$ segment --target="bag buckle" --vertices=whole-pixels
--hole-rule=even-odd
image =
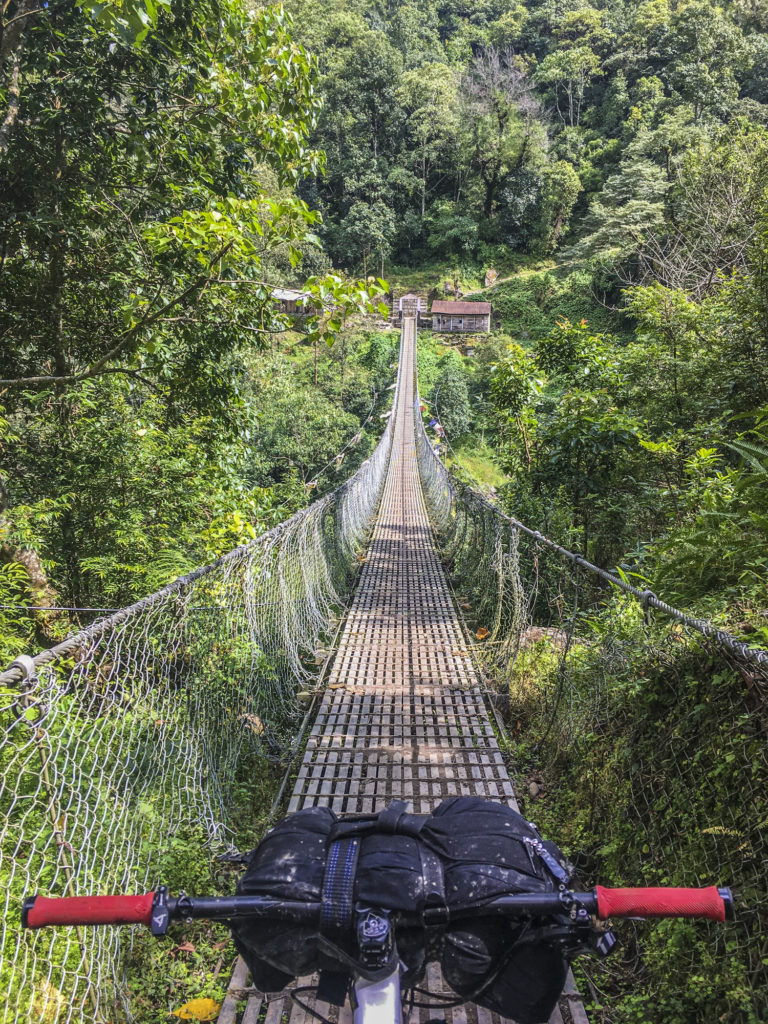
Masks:
[[[360,961],[367,969],[376,970],[386,967],[392,955],[394,944],[389,911],[367,907],[358,907],[356,911],[356,929]]]

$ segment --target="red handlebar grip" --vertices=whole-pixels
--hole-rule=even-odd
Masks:
[[[635,916],[640,917],[702,917],[721,922],[726,921],[726,902],[716,886],[698,889],[692,888],[621,888],[613,889],[596,886],[598,918]]]
[[[144,895],[89,896],[52,898],[41,896],[34,897],[25,903],[22,920],[23,926],[34,929],[50,925],[118,925],[138,923],[150,926],[154,896],[154,891]]]

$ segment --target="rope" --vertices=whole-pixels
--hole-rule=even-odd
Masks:
[[[95,613],[111,613],[121,610],[118,608],[106,608],[63,606],[58,606],[54,605],[48,606],[20,605],[16,604],[0,604],[0,610],[26,611],[31,612],[35,611],[56,612]]]
[[[318,513],[342,499],[362,472],[366,462],[357,473],[325,496],[280,524],[246,544],[232,550],[211,563],[180,577],[160,590],[83,629],[61,643],[42,652],[33,658],[36,669],[62,658],[124,622],[148,611],[158,604],[165,602],[216,571],[245,558],[254,551],[277,542],[288,532],[292,532],[309,517],[317,518]],[[23,672],[14,662],[8,669],[0,674],[0,686],[6,686],[21,682],[24,678]],[[388,445],[391,436],[391,430],[388,425],[379,448],[385,439]]]

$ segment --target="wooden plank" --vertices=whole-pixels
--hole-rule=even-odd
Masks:
[[[278,995],[273,998],[269,999],[267,1005],[267,1009],[264,1024],[280,1024],[284,1010],[290,1010],[291,1002],[290,998],[282,995]]]
[[[234,1024],[236,1018],[237,1004],[240,998],[240,991],[245,988],[248,972],[247,967],[242,958],[238,957],[233,971],[225,998],[219,1011],[218,1024]]]
[[[241,1024],[257,1024],[263,1001],[262,996],[254,995],[249,998],[242,1016]]]

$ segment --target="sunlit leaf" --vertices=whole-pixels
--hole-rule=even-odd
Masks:
[[[177,1010],[173,1011],[173,1015],[178,1017],[183,1020],[188,1020],[209,1021],[214,1020],[219,1011],[221,1004],[209,998],[197,998],[186,1003]]]

